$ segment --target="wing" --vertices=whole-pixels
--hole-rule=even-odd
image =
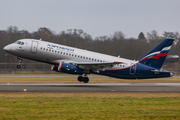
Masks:
[[[87,73],[91,70],[94,72],[98,72],[99,69],[104,70],[106,68],[111,68],[115,65],[120,64],[124,64],[124,62],[74,62],[72,61],[68,63],[78,66],[86,71]]]

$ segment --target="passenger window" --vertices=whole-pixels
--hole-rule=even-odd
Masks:
[[[42,49],[45,50],[45,48]]]
[[[76,58],[76,55],[75,56]]]
[[[68,55],[71,56],[71,54]]]
[[[51,49],[48,50],[51,51]]]
[[[54,52],[54,50],[51,51]]]
[[[21,42],[21,45],[24,45],[24,42]]]
[[[42,50],[42,46],[40,49]]]
[[[45,50],[48,51],[48,49]]]
[[[65,54],[68,55],[68,53]]]

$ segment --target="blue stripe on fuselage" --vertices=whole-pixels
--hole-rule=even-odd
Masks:
[[[136,70],[134,75],[130,74],[130,67],[129,67],[125,69],[114,70],[108,71],[104,71],[100,70],[99,73],[99,74],[112,77],[126,79],[138,79],[153,78],[164,77],[168,77],[172,76],[170,74],[170,72],[163,73],[157,74],[153,74],[155,73],[150,70],[161,70],[157,68],[152,67],[141,63],[137,63],[137,65]],[[162,71],[166,71],[164,70],[162,70],[161,68]]]

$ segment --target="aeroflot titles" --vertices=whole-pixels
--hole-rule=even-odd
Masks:
[[[47,48],[52,49],[60,49],[65,50],[70,52],[74,52],[74,49],[67,48],[54,45],[50,44],[49,45],[48,43]]]

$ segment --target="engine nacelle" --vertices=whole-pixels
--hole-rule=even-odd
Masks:
[[[52,70],[59,72],[62,72],[72,74],[77,74],[82,75],[84,72],[85,71],[77,66],[67,63],[62,63],[62,62],[58,65],[54,65],[51,67],[51,71]]]

